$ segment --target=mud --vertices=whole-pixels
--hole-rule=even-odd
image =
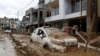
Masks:
[[[96,51],[97,50],[88,49],[87,52],[84,52],[84,48],[81,48],[77,50],[73,51],[67,51],[63,53],[58,52],[56,51],[52,51],[47,48],[43,48],[40,44],[34,42],[30,42],[30,38],[28,36],[24,35],[19,35],[19,38],[18,35],[13,35],[14,40],[15,39],[14,43],[15,42],[16,49],[18,52],[19,54],[20,52],[20,56],[99,56],[100,54],[100,52]],[[16,38],[16,36],[17,36],[17,37]],[[21,40],[21,41],[20,42],[20,40]],[[25,44],[22,44],[23,43]]]

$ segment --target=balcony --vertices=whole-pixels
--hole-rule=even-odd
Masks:
[[[33,12],[34,8],[31,8],[26,11],[26,15],[29,15]]]

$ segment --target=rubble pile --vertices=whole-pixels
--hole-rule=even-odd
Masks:
[[[96,47],[100,48],[100,36],[98,36],[98,37],[90,41],[89,44]]]

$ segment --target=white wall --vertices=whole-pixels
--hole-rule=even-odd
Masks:
[[[61,18],[64,18],[65,14],[65,9],[66,5],[65,4],[65,0],[59,0],[59,14]]]
[[[56,15],[54,16],[53,16],[45,18],[45,22],[55,21],[61,19],[60,15]]]
[[[68,19],[80,17],[81,16],[80,12],[76,12],[76,13],[69,14],[64,16],[62,15],[50,16],[52,17],[45,18],[45,22],[55,21],[60,20]],[[82,14],[82,16],[86,16],[86,11],[83,11]]]

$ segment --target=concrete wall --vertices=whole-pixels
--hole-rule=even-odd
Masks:
[[[61,19],[60,15],[57,15],[53,16],[45,18],[45,22],[49,22],[54,21]]]
[[[66,5],[65,4],[65,0],[59,0],[59,14],[62,20],[64,18],[65,14],[65,9]]]
[[[98,15],[100,18],[100,0],[98,0]]]
[[[64,16],[59,14],[60,15],[53,16],[46,18],[45,17],[45,22],[55,21],[60,20],[68,19],[80,17],[81,16],[80,12],[76,12],[76,13],[69,14]],[[86,11],[83,11],[82,14],[82,16],[86,16]]]

